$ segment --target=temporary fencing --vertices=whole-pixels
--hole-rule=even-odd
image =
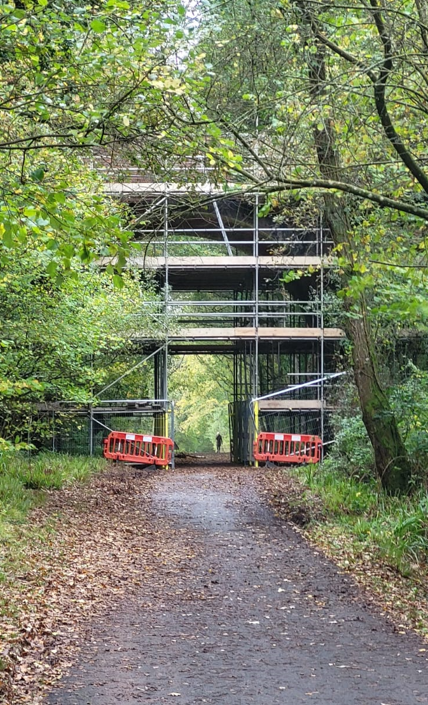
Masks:
[[[163,466],[167,466],[172,462],[173,442],[170,438],[160,436],[137,434],[113,431],[108,436],[103,442],[104,449],[103,452],[105,458],[137,464]]]
[[[253,451],[254,459],[258,461],[269,461],[277,463],[295,464],[300,463],[316,463],[320,461],[322,450],[322,441],[320,437],[312,435],[289,434],[268,432],[263,432],[258,434],[256,441],[254,442]]]

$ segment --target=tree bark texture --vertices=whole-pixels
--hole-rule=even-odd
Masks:
[[[376,470],[383,487],[388,493],[395,494],[408,491],[411,478],[411,468],[406,449],[400,435],[396,419],[390,406],[388,398],[379,380],[376,353],[366,309],[364,293],[353,299],[348,297],[345,302],[348,314],[346,329],[348,337],[352,344],[353,368],[364,423],[374,450]],[[346,289],[348,277],[352,274],[355,254],[350,237],[351,229],[350,215],[352,204],[349,197],[339,198],[333,194],[329,193],[324,196],[325,206],[325,216],[334,244],[343,248],[342,253],[349,264],[343,276],[343,284]],[[322,176],[331,179],[337,179],[339,174],[339,156],[335,146],[333,125],[331,120],[325,120],[322,129],[314,125],[314,138],[320,172]],[[326,78],[325,47],[319,44],[317,53],[312,55],[309,67],[312,95],[315,102],[323,94]]]

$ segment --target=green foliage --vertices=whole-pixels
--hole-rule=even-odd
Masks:
[[[415,467],[422,478],[428,476],[428,373],[417,368],[413,363],[409,362],[406,367],[404,381],[394,386],[391,392],[391,402],[399,422],[401,431]]]
[[[34,457],[23,453],[11,450],[0,453],[0,540],[9,537],[13,531],[13,526],[24,521],[28,511],[35,503],[40,502],[40,493],[34,492],[61,488],[68,484],[84,481],[90,477],[93,473],[101,471],[105,466],[104,459],[71,457],[63,455],[41,454]]]
[[[185,36],[183,8],[166,0],[157,0],[149,5],[138,1],[111,0],[98,4],[60,0],[56,2],[1,3],[0,13],[0,240],[3,244],[0,260],[22,245],[51,253],[44,263],[49,275],[56,278],[69,269],[74,256],[86,264],[101,254],[116,257],[112,270],[120,271],[131,248],[129,241],[132,234],[118,216],[120,209],[103,196],[101,176],[92,169],[94,164],[104,171],[111,166],[118,147],[122,147],[118,163],[138,161],[153,173],[166,166],[172,152],[175,159],[180,147],[162,107],[167,98],[171,103],[182,88],[177,83],[175,62],[170,60],[181,45]]]
[[[348,307],[368,293],[368,313],[373,310],[377,323],[380,311],[402,325],[414,321],[427,325],[426,275],[426,235],[428,179],[425,173],[425,135],[427,127],[423,109],[415,101],[415,92],[425,96],[426,47],[425,10],[414,0],[407,2],[404,9],[397,0],[382,4],[377,10],[353,0],[345,5],[337,1],[326,6],[294,1],[279,4],[270,0],[233,0],[221,8],[208,2],[200,32],[200,48],[211,65],[208,84],[197,99],[211,119],[217,122],[217,130],[207,128],[202,135],[216,145],[209,150],[214,164],[235,179],[241,177],[268,195],[260,216],[282,201],[284,209],[294,193],[300,200],[296,217],[315,199],[314,219],[321,205],[317,188],[330,188],[333,179],[344,192],[334,194],[338,221],[344,213],[350,225],[343,242],[336,242],[339,267]],[[330,146],[330,174],[317,162],[323,135]],[[387,43],[394,47],[394,56],[379,79]],[[314,86],[315,62],[323,61],[322,85]],[[380,107],[381,97],[374,86],[386,83],[383,111]],[[393,210],[384,209],[387,197]],[[355,186],[352,197],[344,195]],[[234,145],[227,143],[232,133]],[[384,26],[385,37],[378,27]]]
[[[300,280],[305,274],[302,270],[289,270],[288,272],[284,272],[282,275],[281,280],[284,284],[290,283],[294,281]]]
[[[335,417],[334,422],[335,434],[334,441],[324,463],[326,469],[334,469],[341,473],[346,477],[354,478],[364,480],[374,477],[374,463],[373,450],[370,444],[366,429],[360,416],[352,417]]]
[[[323,505],[326,507],[328,514],[341,518],[344,514],[357,515],[363,515],[370,512],[378,502],[377,484],[373,478],[363,483],[357,476],[345,476],[342,467],[335,466],[333,459],[330,455],[320,467],[309,467],[299,473],[311,489],[317,492],[322,488]]]
[[[321,498],[324,511],[322,522],[326,522],[325,532],[335,536],[339,546],[341,541],[349,540],[355,557],[374,554],[381,557],[389,565],[403,574],[408,575],[428,560],[428,495],[426,490],[420,490],[411,498],[398,498],[385,495],[374,480],[362,483],[355,477],[345,477],[341,471],[334,468],[332,462],[326,462],[318,468],[296,468],[293,472]]]
[[[68,484],[85,481],[91,474],[104,468],[105,464],[104,459],[99,459],[42,453],[28,459],[20,458],[9,475],[15,476],[22,484],[25,489],[34,490],[60,489]]]
[[[43,425],[34,410],[36,403],[64,400],[87,403],[94,399],[96,392],[121,373],[123,365],[129,364],[127,357],[132,349],[130,337],[135,330],[156,331],[150,315],[150,300],[156,307],[156,294],[130,272],[123,274],[124,288],[117,289],[108,274],[73,263],[74,270],[78,278],[66,277],[60,285],[56,284],[45,274],[43,255],[37,252],[23,254],[17,262],[10,262],[0,275],[0,304],[2,312],[0,323],[0,336],[2,352],[0,359],[0,396],[2,409],[0,415],[0,436],[14,442],[18,433],[26,440],[30,425],[33,439],[43,436]],[[145,309],[138,305],[143,299],[146,304]]]
[[[390,386],[389,395],[392,409],[397,419],[402,436],[405,443],[414,472],[414,484],[426,483],[428,475],[428,373],[418,368],[412,362],[408,362],[401,372],[401,379]],[[342,397],[337,403],[345,404],[343,415],[333,417],[335,437],[324,463],[325,469],[339,472],[344,476],[364,480],[374,478],[373,452],[363,423],[359,414],[350,415],[352,407],[346,408],[346,400]]]
[[[397,512],[397,518],[395,523],[392,527],[392,539],[389,546],[389,550],[394,553],[398,565],[402,565],[407,559],[416,562],[423,556],[428,557],[428,494],[418,496],[418,501],[409,506],[400,506]]]
[[[182,95],[175,56],[188,34],[185,24],[186,8],[168,0],[143,1],[112,0],[102,3],[63,0],[28,0],[0,4],[0,304],[2,315],[0,322],[0,436],[20,448],[19,436],[41,439],[46,430],[34,410],[38,403],[64,400],[89,403],[98,391],[121,374],[129,362],[127,355],[135,350],[131,340],[133,332],[157,333],[148,300],[156,301],[153,288],[140,282],[140,276],[122,272],[127,258],[136,247],[129,224],[134,214],[124,205],[105,196],[104,184],[107,179],[119,180],[131,163],[153,174],[175,166],[177,157],[189,147],[176,139],[176,132],[163,107]],[[106,273],[98,272],[99,259],[106,258]]]
[[[320,188],[331,189],[335,180],[338,189],[361,197],[361,221],[366,229],[371,226],[372,202],[410,212],[412,223],[418,227],[417,214],[426,219],[428,211],[420,191],[428,189],[425,172],[425,144],[426,124],[424,110],[415,99],[415,94],[425,95],[426,45],[425,11],[417,0],[410,0],[405,7],[397,0],[376,7],[353,0],[346,4],[335,2],[326,5],[292,0],[278,4],[270,0],[234,0],[222,8],[209,2],[200,34],[206,62],[212,63],[204,108],[214,118],[223,133],[216,141],[233,133],[235,159],[223,157],[223,169],[228,166],[263,187],[268,182],[267,190],[276,194],[293,188],[306,190],[310,197]],[[321,136],[327,134],[338,158],[339,173],[329,175],[316,165]],[[323,84],[315,86],[316,65],[324,67],[317,80]],[[365,262],[354,262],[357,273]],[[344,208],[352,201],[344,199]],[[241,165],[236,158],[238,154],[242,157]],[[386,56],[393,46],[393,54]]]
[[[230,399],[231,382],[232,378],[229,361],[226,357],[210,356],[184,356],[170,377],[170,398],[177,400],[176,407],[176,437],[180,450],[191,452],[212,452],[215,448],[215,437],[218,431],[223,436],[223,451],[227,450],[229,442],[228,415],[228,403]]]

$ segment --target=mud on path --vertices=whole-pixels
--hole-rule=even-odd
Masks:
[[[153,520],[158,516],[171,527],[171,551],[175,551],[173,537],[182,532],[195,548],[190,564],[167,580],[154,592],[143,587],[132,601],[122,600],[116,610],[94,625],[75,666],[45,701],[50,705],[103,705],[145,703],[163,703],[235,705],[262,705],[310,703],[321,705],[411,705],[428,702],[428,652],[416,635],[398,633],[392,625],[370,608],[354,583],[321,555],[314,551],[291,526],[279,522],[268,508],[253,470],[240,468],[198,467],[150,477]]]

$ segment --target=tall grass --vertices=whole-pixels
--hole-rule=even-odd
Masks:
[[[356,553],[375,552],[386,563],[406,576],[425,567],[428,562],[428,491],[422,488],[410,497],[395,497],[387,496],[375,480],[363,481],[347,476],[331,467],[332,463],[326,462],[324,466],[316,467],[301,467],[294,470],[300,480],[321,498],[324,509],[325,521],[351,539]]]
[[[94,473],[105,467],[105,460],[101,458],[76,457],[43,453],[36,456],[29,456],[19,453],[8,452],[0,455],[0,541],[10,534],[11,526],[24,521],[29,509],[36,503],[40,502],[44,490],[57,490],[68,484],[84,481]]]

